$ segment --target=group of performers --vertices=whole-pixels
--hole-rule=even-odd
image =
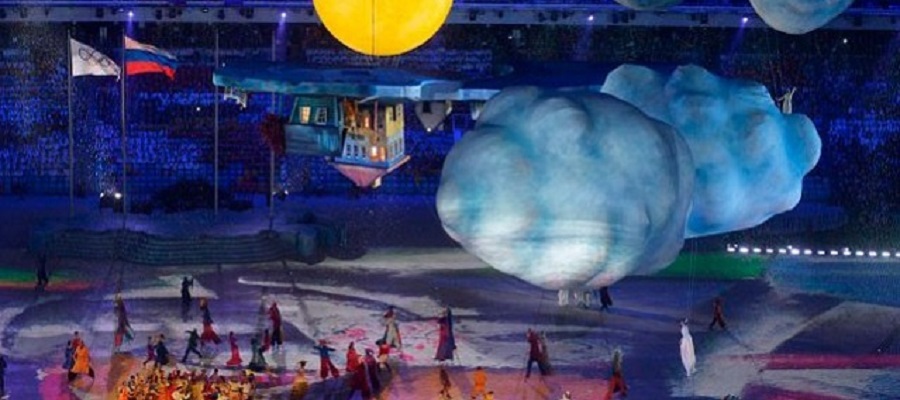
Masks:
[[[229,380],[215,373],[210,376],[172,372],[167,375],[158,368],[152,368],[149,373],[135,375],[121,388],[122,397],[139,393],[159,393],[163,391],[171,396],[162,398],[178,400],[180,393],[202,399],[243,399],[252,389],[252,376]],[[389,357],[392,349],[403,349],[395,308],[391,305],[383,315],[384,335],[376,342],[377,350],[367,349],[360,355],[352,341],[347,348],[345,372],[351,375],[349,381],[352,393],[359,393],[365,399],[370,399],[382,390],[379,371],[390,371]],[[273,348],[276,352],[283,344],[282,318],[277,304],[273,302],[266,312],[272,323],[271,333],[266,329],[261,340],[258,334],[251,339],[252,359],[246,366],[251,371],[266,372],[268,368],[264,353]],[[187,363],[190,355],[195,354],[202,359],[204,354],[199,350],[210,344],[219,344],[221,340],[214,330],[208,300],[201,298],[200,305],[203,323],[202,334],[195,329],[187,332],[187,346],[180,362]],[[441,363],[457,359],[453,312],[448,306],[438,316],[438,342],[434,359]],[[550,358],[545,335],[530,329],[525,333],[529,348],[525,379],[530,377],[533,365],[537,364],[541,377],[551,374]],[[93,375],[88,351],[76,333],[76,337],[70,343],[71,351],[67,350],[66,366],[71,381],[79,374]],[[332,353],[338,351],[321,339],[314,348],[319,357],[319,377],[323,380],[340,377],[341,373],[332,360]],[[154,337],[148,337],[146,364],[151,363],[156,367],[171,363],[163,334]],[[115,302],[117,321],[115,347],[118,351],[123,341],[131,340],[133,336],[123,301],[118,295]],[[611,398],[616,393],[626,394],[627,390],[621,370],[621,353],[617,351],[613,357],[613,365],[606,398]],[[474,384],[471,398],[493,399],[493,393],[486,390],[487,375],[479,366],[473,375]],[[235,332],[229,332],[228,339],[231,355],[225,366],[229,368],[241,368],[242,362]],[[449,399],[450,381],[446,370],[441,366],[441,397]],[[308,385],[302,369],[298,371],[295,392],[306,392]],[[193,281],[186,278],[183,287],[189,288]],[[205,397],[196,397],[198,393]]]
[[[217,369],[208,375],[206,370],[187,372],[176,368],[167,373],[162,369],[146,369],[132,375],[119,387],[117,400],[148,399],[161,399],[184,400],[190,399],[229,400],[242,400],[252,398],[256,384],[255,376],[251,373],[243,372],[239,374],[230,376],[220,376]]]
[[[253,373],[247,371],[230,377],[219,376],[217,368],[212,375],[181,372],[176,368],[166,375],[161,366],[170,366],[173,362],[165,343],[165,335],[147,337],[147,357],[142,365],[152,364],[152,368],[146,369],[134,375],[119,388],[120,399],[148,398],[173,400],[190,399],[236,400],[252,398],[255,386]],[[281,313],[274,301],[267,311],[269,318],[272,322],[271,335],[269,329],[265,329],[265,340],[260,340],[258,334],[251,339],[251,347],[254,355],[247,367],[250,371],[257,372],[269,371],[263,354],[273,348],[276,352],[283,344],[283,338]],[[208,299],[201,299],[199,304],[203,325],[202,332],[198,333],[197,329],[187,330],[187,346],[180,362],[186,364],[193,353],[203,361],[204,354],[201,350],[207,347],[220,344],[221,340],[214,328]],[[125,311],[124,303],[118,295],[116,301],[117,328],[115,345],[117,350],[122,343],[120,335],[129,341],[131,336],[123,334],[131,330]],[[229,332],[228,339],[231,355],[225,366],[229,368],[240,369],[243,365],[235,332]],[[185,278],[182,283],[182,305],[191,304],[190,289],[193,283],[192,279]],[[70,372],[70,380],[74,378],[72,374],[80,371],[73,368]],[[187,314],[183,307],[182,314]]]
[[[277,304],[273,301],[268,308],[263,307],[271,324],[271,329],[265,329],[261,339],[259,333],[250,340],[252,358],[246,367],[249,371],[232,377],[218,376],[218,369],[211,375],[182,372],[176,368],[167,373],[159,367],[172,365],[164,334],[148,337],[146,365],[152,363],[153,368],[146,369],[134,375],[120,387],[120,399],[145,398],[142,394],[155,394],[154,399],[247,399],[254,387],[253,372],[270,372],[265,357],[265,352],[281,350],[284,341],[282,316]],[[347,348],[345,372],[350,375],[349,382],[353,393],[359,392],[364,399],[370,399],[382,390],[378,372],[391,370],[389,359],[392,349],[403,349],[395,308],[391,306],[383,315],[384,333],[376,343],[377,351],[369,348],[360,354],[352,341]],[[203,360],[205,354],[200,350],[210,345],[218,345],[222,341],[214,329],[208,299],[201,299],[199,305],[202,317],[202,333],[195,328],[187,332],[187,344],[181,363],[187,363],[193,353]],[[69,382],[73,381],[80,375],[94,376],[89,350],[80,336],[79,332],[75,332],[73,339],[68,342],[63,367],[68,373]],[[442,364],[457,359],[453,312],[448,306],[438,315],[438,341],[434,359]],[[530,329],[526,333],[526,340],[529,346],[525,375],[526,380],[530,377],[533,365],[537,364],[541,377],[551,374],[550,358],[545,335]],[[129,322],[124,301],[118,294],[114,302],[116,321],[114,351],[119,352],[123,343],[133,340],[134,334]],[[321,340],[313,347],[319,357],[319,377],[323,380],[340,377],[341,372],[332,362],[332,353],[337,351],[325,340]],[[622,372],[622,354],[617,350],[613,356],[611,373],[605,398],[610,399],[615,393],[628,394]],[[472,398],[493,399],[493,393],[486,390],[487,375],[480,366],[473,375],[474,387]],[[232,357],[224,364],[226,368],[241,369],[243,365],[235,332],[229,332],[228,341]],[[190,290],[194,279],[185,278],[182,283],[182,305],[191,303]],[[295,382],[295,392],[305,393],[308,388],[302,366]],[[449,398],[450,388],[449,376],[441,364],[442,397]],[[716,299],[714,307],[714,324],[724,326],[721,299]],[[612,303],[605,292],[603,304]],[[182,314],[187,314],[183,307]]]
[[[153,366],[134,375],[120,387],[120,397],[124,399],[143,398],[142,394],[152,393],[166,399],[242,399],[252,392],[253,375],[234,380],[218,375],[218,369],[213,375],[181,373],[177,368],[166,374],[161,367],[173,365],[164,334],[147,337],[147,357],[143,364]],[[392,305],[383,316],[385,328],[383,337],[375,343],[379,350],[366,349],[364,354],[358,354],[352,342],[348,347],[346,372],[353,375],[350,381],[354,391],[358,391],[367,399],[381,391],[378,371],[390,370],[388,359],[392,349],[400,349],[402,345],[395,309]],[[251,372],[270,372],[264,354],[269,351],[279,351],[284,344],[283,321],[277,303],[273,302],[265,311],[271,323],[271,329],[265,329],[262,338],[256,334],[250,341],[253,357],[245,367]],[[199,305],[202,317],[203,328],[199,333],[197,329],[187,330],[187,345],[180,363],[187,364],[192,354],[197,355],[202,361],[204,357],[203,349],[207,346],[220,344],[221,340],[214,328],[208,299],[201,299]],[[69,342],[63,367],[69,372],[69,380],[72,381],[82,374],[93,376],[89,352],[77,331],[74,339]],[[114,303],[116,322],[114,351],[119,352],[123,344],[132,340],[134,335],[128,319],[124,300],[117,294]],[[441,341],[438,354],[447,354],[436,359],[445,360],[452,359],[455,348],[452,332],[452,314],[448,308],[441,318]],[[320,377],[324,379],[340,377],[340,372],[331,361],[331,353],[337,351],[322,339],[314,348],[320,356]],[[228,341],[232,357],[224,364],[226,368],[240,369],[243,365],[235,332],[229,332]],[[185,277],[182,282],[182,315],[187,318],[192,300],[190,292],[194,279]],[[305,393],[308,387],[302,366],[294,386],[294,393]]]

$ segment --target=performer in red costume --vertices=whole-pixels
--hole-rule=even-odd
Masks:
[[[346,368],[345,367],[346,372],[350,373],[354,372],[357,368],[359,361],[360,356],[355,349],[354,342],[351,342],[348,347],[346,354],[347,359]]]
[[[242,364],[242,360],[240,355],[236,337],[234,332],[230,332],[228,337],[231,353],[231,357],[226,363],[227,367],[235,368],[239,368]]]
[[[621,393],[623,397],[627,397],[628,387],[625,382],[622,371],[622,354],[620,350],[616,349],[614,352],[611,365],[611,376],[608,382],[607,390],[603,400],[612,400],[615,393]]]
[[[205,345],[209,342],[212,342],[217,345],[221,343],[221,339],[214,330],[212,326],[213,322],[210,313],[207,298],[202,298],[199,306],[203,316],[203,330],[200,339],[201,345]]]
[[[352,361],[353,369],[347,371],[353,374],[350,381],[351,391],[349,398],[353,398],[356,392],[360,392],[361,398],[367,400],[373,398],[373,392],[371,383],[369,380],[369,375],[367,366],[365,362],[361,362],[362,356],[356,355],[355,349],[353,352],[357,358],[356,360]],[[348,359],[348,370],[351,364],[350,359]],[[348,349],[348,358],[350,353]]]
[[[271,343],[274,349],[273,351],[278,351],[283,344],[283,339],[282,318],[279,309],[274,301],[268,310],[269,316],[272,322]]]

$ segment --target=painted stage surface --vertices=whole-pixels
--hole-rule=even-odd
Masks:
[[[251,360],[249,338],[270,324],[260,312],[261,302],[277,302],[284,318],[286,345],[281,352],[266,354],[277,374],[262,378],[261,398],[286,398],[299,360],[307,360],[312,387],[307,399],[346,399],[348,387],[338,380],[319,383],[314,343],[324,339],[337,350],[332,360],[343,371],[346,346],[354,340],[357,350],[373,348],[384,332],[381,316],[390,304],[396,307],[403,344],[401,352],[392,353],[394,373],[382,399],[435,399],[440,389],[437,365],[433,359],[438,338],[436,316],[446,305],[454,309],[457,354],[449,369],[453,399],[468,399],[475,366],[486,367],[489,387],[499,399],[559,399],[565,390],[575,399],[602,399],[615,347],[624,352],[624,373],[631,399],[718,398],[734,393],[748,399],[883,399],[900,397],[900,346],[894,343],[900,329],[900,310],[888,301],[880,303],[801,277],[804,270],[827,276],[849,271],[847,264],[772,260],[766,280],[716,281],[639,277],[619,282],[610,290],[615,303],[609,312],[574,306],[559,308],[556,293],[540,289],[492,269],[458,249],[414,249],[380,248],[355,261],[328,260],[312,267],[301,263],[154,268],[116,263],[50,260],[51,280],[47,292],[36,294],[31,283],[35,261],[22,251],[0,251],[0,321],[2,350],[11,365],[5,376],[11,399],[113,399],[117,384],[142,367],[147,336],[165,333],[171,355],[180,359],[186,345],[186,330],[203,328],[196,299],[208,297],[215,329],[224,339],[231,330],[237,335],[243,361]],[[90,348],[98,379],[80,378],[70,387],[61,367],[65,342],[78,330]],[[529,328],[545,332],[554,374],[546,378],[522,379],[529,346],[524,334]],[[114,329],[113,298],[118,288],[126,304],[136,339],[123,347],[124,353],[111,355]],[[697,373],[685,378],[679,354],[679,319],[689,319],[697,354]],[[181,369],[219,368],[224,374],[230,353],[226,342],[208,350],[202,365],[195,360]],[[180,313],[180,281],[184,275],[194,275],[193,306],[189,320],[183,323]],[[713,297],[724,297],[728,331],[708,332]],[[896,265],[885,262],[853,263],[856,277],[876,270],[885,281],[894,278]],[[887,300],[897,288],[879,287]],[[843,286],[867,283],[847,278]]]

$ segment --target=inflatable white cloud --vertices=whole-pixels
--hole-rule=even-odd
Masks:
[[[754,82],[721,78],[698,66],[679,67],[669,77],[641,66],[623,65],[609,74],[601,91],[633,104],[650,116],[674,126],[687,142],[691,150],[696,170],[692,207],[687,222],[687,237],[696,237],[750,228],[764,222],[773,215],[792,209],[800,200],[803,176],[815,166],[820,155],[821,142],[813,123],[803,114],[783,114],[775,105],[766,87]]]
[[[683,245],[686,217],[693,188],[694,168],[686,142],[668,125],[650,118],[633,106],[611,96],[592,92],[564,92],[527,87],[505,89],[486,104],[474,130],[465,134],[446,157],[437,198],[437,209],[445,230],[468,251],[498,269],[548,289],[597,287],[610,284],[628,274],[657,271],[672,261]]]
[[[614,0],[618,3],[622,5],[633,9],[642,10],[648,10],[661,9],[665,8],[681,3],[681,0]]]
[[[825,25],[834,18],[843,12],[852,4],[854,0],[750,0],[751,4],[759,16],[771,27],[779,31],[791,34],[804,34],[819,28]]]

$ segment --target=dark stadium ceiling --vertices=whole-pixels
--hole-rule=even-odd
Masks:
[[[730,27],[767,28],[749,5],[749,0],[684,0],[680,5],[664,11],[637,11],[626,8],[610,0],[455,0],[454,7],[446,22],[450,24],[508,25],[578,25],[609,26]],[[178,0],[144,1],[56,0],[18,1],[0,0],[0,22],[108,22],[121,21],[199,23],[279,23],[283,12],[287,23],[319,23],[312,6],[312,1],[270,0],[261,1],[237,0],[204,1]],[[843,30],[900,30],[900,0],[857,0],[850,9],[823,28]]]

